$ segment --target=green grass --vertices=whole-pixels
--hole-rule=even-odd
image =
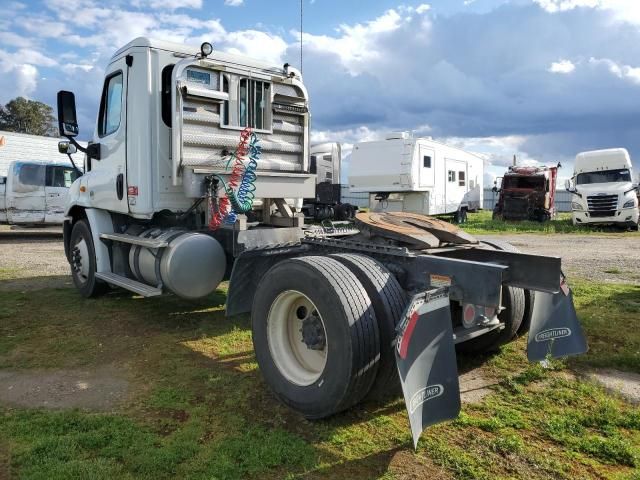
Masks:
[[[631,232],[623,233],[621,230],[614,227],[602,226],[573,226],[570,213],[559,213],[556,218],[544,223],[531,221],[512,221],[492,220],[492,211],[480,211],[482,212],[468,214],[467,222],[460,226],[467,232],[471,234],[499,234],[528,233],[550,234],[561,233],[565,234],[570,233],[585,234],[602,233],[633,235],[640,236],[639,232]]]
[[[498,380],[493,393],[477,404],[465,406],[458,420],[428,428],[414,454],[403,402],[365,403],[327,421],[309,422],[277,402],[261,380],[252,350],[248,317],[223,318],[224,289],[202,301],[188,302],[172,297],[140,299],[119,292],[97,300],[83,300],[72,290],[40,290],[32,292],[0,292],[0,366],[5,369],[90,368],[113,364],[131,383],[132,396],[110,413],[0,407],[0,479],[6,464],[10,478],[49,479],[96,478],[179,478],[228,479],[333,478],[374,479],[449,477],[460,479],[525,478],[594,478],[633,479],[640,467],[640,411],[594,384],[582,382],[567,374],[567,364],[555,361],[549,369],[526,363],[524,339],[505,346],[500,354],[483,359],[460,359],[461,370],[479,364]],[[575,300],[592,348],[587,355],[570,360],[569,366],[612,366],[640,372],[640,286],[575,282]]]

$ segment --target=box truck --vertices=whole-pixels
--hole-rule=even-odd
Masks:
[[[390,133],[385,140],[358,143],[354,146],[349,168],[349,190],[354,193],[369,192],[369,206],[372,211],[381,212],[408,212],[429,215],[444,215],[453,214],[458,222],[465,221],[467,212],[479,210],[482,206],[483,188],[483,159],[476,155],[427,138],[412,138],[408,132]]]
[[[282,402],[311,419],[323,418],[356,405],[366,397],[384,395],[401,383],[415,442],[425,426],[458,416],[460,401],[455,346],[478,352],[489,351],[529,330],[528,357],[533,361],[583,352],[587,349],[558,258],[523,254],[500,242],[479,242],[452,225],[411,213],[358,213],[355,224],[360,232],[343,236],[325,235],[316,228],[305,233],[304,218],[292,212],[285,198],[313,198],[316,182],[308,164],[309,98],[300,72],[288,65],[278,67],[249,58],[217,52],[207,43],[197,48],[139,37],[117,51],[107,66],[94,139],[86,148],[76,145],[78,130],[73,92],[58,92],[59,132],[69,140],[60,144],[62,153],[82,149],[87,155],[86,173],[73,182],[65,209],[64,244],[75,288],[85,297],[96,297],[110,287],[122,287],[147,298],[168,293],[188,298],[206,297],[228,278],[227,315],[251,313],[252,336],[257,362],[266,384]],[[483,175],[477,167],[472,178],[477,183]]]
[[[638,186],[632,183],[632,164],[628,151],[622,147],[610,149],[582,152],[576,156],[573,175],[571,179],[566,181],[566,189],[573,194],[572,199],[572,216],[574,225],[593,225],[602,224],[619,225],[637,229],[639,222],[639,212],[637,192]]]

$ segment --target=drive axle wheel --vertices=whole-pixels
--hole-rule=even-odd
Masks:
[[[325,327],[317,308],[307,296],[295,290],[286,290],[276,297],[272,304],[267,317],[267,341],[274,362],[280,373],[289,381],[297,385],[306,386],[310,385],[317,381],[325,368],[327,359],[327,347]]]
[[[87,298],[96,297],[106,292],[108,287],[105,283],[100,281],[95,277],[96,267],[95,250],[90,229],[86,220],[80,220],[75,223],[71,232],[69,258],[73,282],[81,295]]]
[[[380,355],[380,346],[377,321],[373,307],[365,289],[355,276],[343,265],[332,258],[310,256],[285,260],[272,267],[260,281],[253,301],[252,316],[253,343],[259,367],[266,383],[281,401],[310,419],[324,418],[348,408],[361,400],[368,392],[376,377]]]

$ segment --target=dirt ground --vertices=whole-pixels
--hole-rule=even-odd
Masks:
[[[565,273],[571,278],[572,276],[600,282],[627,283],[640,283],[640,238],[621,235],[551,235],[515,234],[494,236],[476,236],[480,239],[491,238],[509,242],[524,252],[561,257]],[[60,230],[10,230],[6,227],[0,227],[0,289],[51,288],[71,287],[69,269],[64,253]]]
[[[552,256],[561,256],[563,268],[570,280],[571,276],[599,282],[626,283],[640,283],[640,238],[633,236],[617,235],[579,235],[575,234],[557,235],[515,234],[511,235],[487,236],[476,236],[480,239],[494,239],[509,242],[523,252]]]

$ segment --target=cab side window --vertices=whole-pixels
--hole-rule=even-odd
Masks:
[[[120,125],[122,109],[123,77],[122,72],[117,72],[106,78],[101,101],[100,110],[99,126],[98,131],[100,137],[107,136],[117,131]]]
[[[47,166],[46,179],[46,186],[51,187],[58,187],[69,188],[78,176],[77,172],[72,168],[60,166]]]
[[[44,187],[45,181],[45,165],[33,164],[23,164],[17,163],[14,168],[14,175],[17,181],[14,183],[13,190],[19,193],[27,193],[36,191]]]

